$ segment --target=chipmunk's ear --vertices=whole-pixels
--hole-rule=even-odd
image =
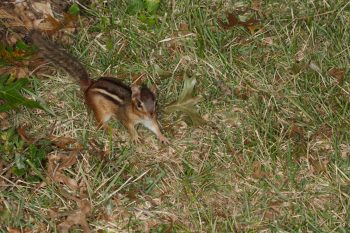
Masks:
[[[132,103],[136,106],[137,109],[142,110],[143,106],[143,104],[141,100],[141,93],[140,86],[136,85],[132,85],[131,88],[131,99]]]
[[[137,85],[133,85],[131,86],[132,98],[132,102],[136,107],[139,111],[143,111],[143,104],[141,100],[141,94],[140,87]]]
[[[140,86],[136,85],[132,85],[131,88],[132,96],[132,100],[136,99],[140,99]]]
[[[157,94],[157,89],[155,84],[151,85],[149,89],[150,89],[150,90],[154,95],[156,98]]]

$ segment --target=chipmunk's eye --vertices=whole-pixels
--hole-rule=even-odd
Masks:
[[[137,103],[137,108],[142,109],[142,105],[141,101],[137,100],[136,105]]]

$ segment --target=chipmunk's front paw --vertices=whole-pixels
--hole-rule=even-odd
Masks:
[[[141,143],[141,142],[140,138],[138,134],[134,135],[131,137],[131,139],[132,143],[137,144]]]
[[[170,141],[163,135],[161,135],[157,138],[159,138],[159,141],[163,144],[167,144],[165,145],[170,144]]]

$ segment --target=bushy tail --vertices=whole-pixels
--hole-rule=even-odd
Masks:
[[[50,41],[46,39],[37,31],[34,30],[30,32],[29,36],[32,41],[40,50],[41,56],[45,59],[51,62],[55,65],[63,69],[71,76],[79,81],[81,89],[84,91],[89,87],[92,82],[86,70],[80,62],[75,58],[71,55],[66,52],[61,48]]]

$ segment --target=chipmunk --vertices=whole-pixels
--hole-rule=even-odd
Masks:
[[[168,139],[161,133],[156,114],[156,100],[155,93],[148,88],[135,85],[128,86],[122,82],[114,78],[108,77],[102,77],[96,80],[92,80],[83,65],[75,58],[64,51],[53,43],[43,38],[40,33],[34,30],[30,32],[29,37],[32,42],[39,48],[39,51],[43,58],[53,63],[57,66],[63,69],[71,76],[79,81],[80,87],[84,95],[85,102],[94,113],[99,128],[109,129],[107,122],[113,117],[117,117],[128,130],[131,136],[132,141],[137,143],[141,140],[134,126],[140,123],[150,130],[155,133],[161,143],[169,143]]]

